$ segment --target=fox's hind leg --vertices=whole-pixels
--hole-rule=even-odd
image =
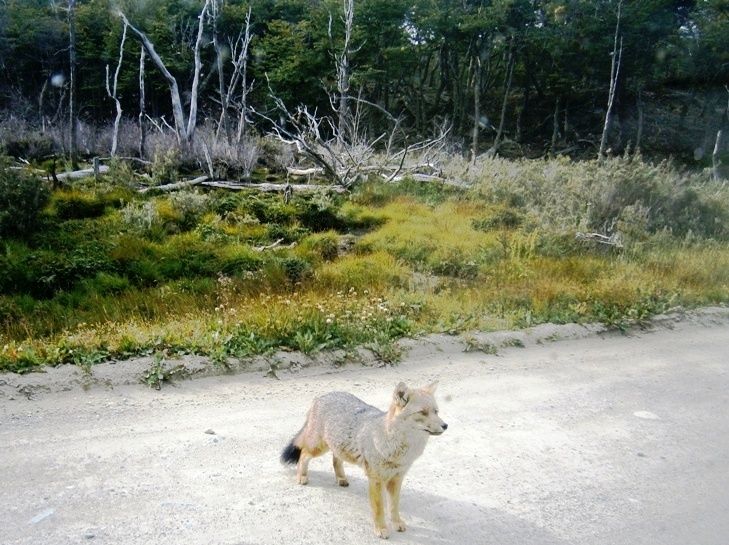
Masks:
[[[349,485],[347,478],[344,472],[343,464],[342,460],[335,455],[333,455],[333,465],[338,485],[344,487]]]
[[[305,486],[308,482],[308,465],[310,460],[323,454],[329,449],[323,442],[321,442],[313,447],[306,445],[302,447],[300,456],[297,467],[297,482]]]

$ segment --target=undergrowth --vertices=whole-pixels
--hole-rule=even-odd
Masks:
[[[277,195],[186,192],[163,196],[141,196],[119,181],[126,171],[118,164],[105,182],[78,184],[51,193],[41,185],[20,185],[25,175],[3,171],[3,180],[39,203],[25,212],[34,229],[6,230],[0,243],[0,369],[24,372],[45,364],[74,364],[90,370],[98,362],[144,354],[201,354],[224,366],[227,360],[291,349],[310,354],[323,350],[367,347],[385,362],[396,362],[401,355],[394,341],[404,336],[433,331],[453,333],[529,326],[545,322],[602,322],[621,330],[676,307],[727,303],[729,294],[729,190],[702,174],[683,172],[667,163],[651,165],[634,158],[600,162],[480,160],[473,166],[452,158],[443,171],[471,183],[470,189],[456,189],[431,183],[362,183],[349,197],[298,196],[286,203]],[[576,241],[577,231],[617,236],[620,247]],[[167,378],[161,359],[145,380],[154,387]]]

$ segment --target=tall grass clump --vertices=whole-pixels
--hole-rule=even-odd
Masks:
[[[8,163],[0,157],[0,236],[26,236],[35,228],[38,216],[50,197],[50,192],[44,183],[39,178],[28,175],[19,170],[11,169]]]
[[[561,231],[581,229],[607,234],[621,232],[633,241],[664,231],[676,237],[693,236],[724,239],[729,236],[729,187],[713,180],[709,173],[685,171],[668,161],[653,164],[645,162],[639,157],[627,158],[613,158],[602,161],[574,162],[566,158],[527,160],[482,159],[469,171],[468,179],[473,185],[472,193],[475,198],[506,205],[525,212],[546,228]]]
[[[0,217],[27,217],[26,223],[4,220],[0,249],[0,369],[25,371],[47,363],[89,365],[105,359],[160,352],[202,354],[217,362],[280,350],[320,351],[368,346],[386,362],[396,360],[395,338],[421,332],[448,332],[525,327],[544,322],[603,322],[622,329],[676,307],[729,303],[729,189],[701,172],[686,172],[666,162],[651,165],[633,157],[578,163],[562,158],[528,161],[479,158],[475,164],[451,156],[439,166],[443,174],[464,182],[461,189],[436,183],[363,183],[346,196],[295,196],[287,203],[278,195],[191,191],[154,196],[136,194],[119,164],[105,182],[77,182],[50,194],[43,183],[6,168],[0,180],[19,195],[0,206]],[[174,178],[186,165],[171,155],[157,160],[158,181]],[[578,232],[609,236],[610,246],[577,236]],[[19,209],[22,198],[31,204]]]

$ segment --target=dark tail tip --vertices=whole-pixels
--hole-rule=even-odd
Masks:
[[[287,464],[297,464],[300,458],[301,452],[301,448],[294,445],[292,440],[282,451],[280,459],[282,463]]]

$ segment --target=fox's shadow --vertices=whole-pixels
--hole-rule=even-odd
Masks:
[[[396,543],[409,543],[421,545],[461,545],[466,544],[491,545],[502,545],[510,543],[528,543],[532,545],[567,545],[567,541],[556,536],[546,529],[505,511],[480,505],[476,502],[451,499],[407,486],[407,480],[401,496],[401,514],[409,526],[405,533],[393,533],[388,541]],[[370,524],[370,516],[366,478],[353,472],[349,476],[350,487],[343,488],[335,485],[332,472],[309,470],[309,487],[326,490],[327,500],[333,511],[345,509],[354,517],[361,517],[363,524]],[[362,543],[384,543],[371,534],[363,535]]]

